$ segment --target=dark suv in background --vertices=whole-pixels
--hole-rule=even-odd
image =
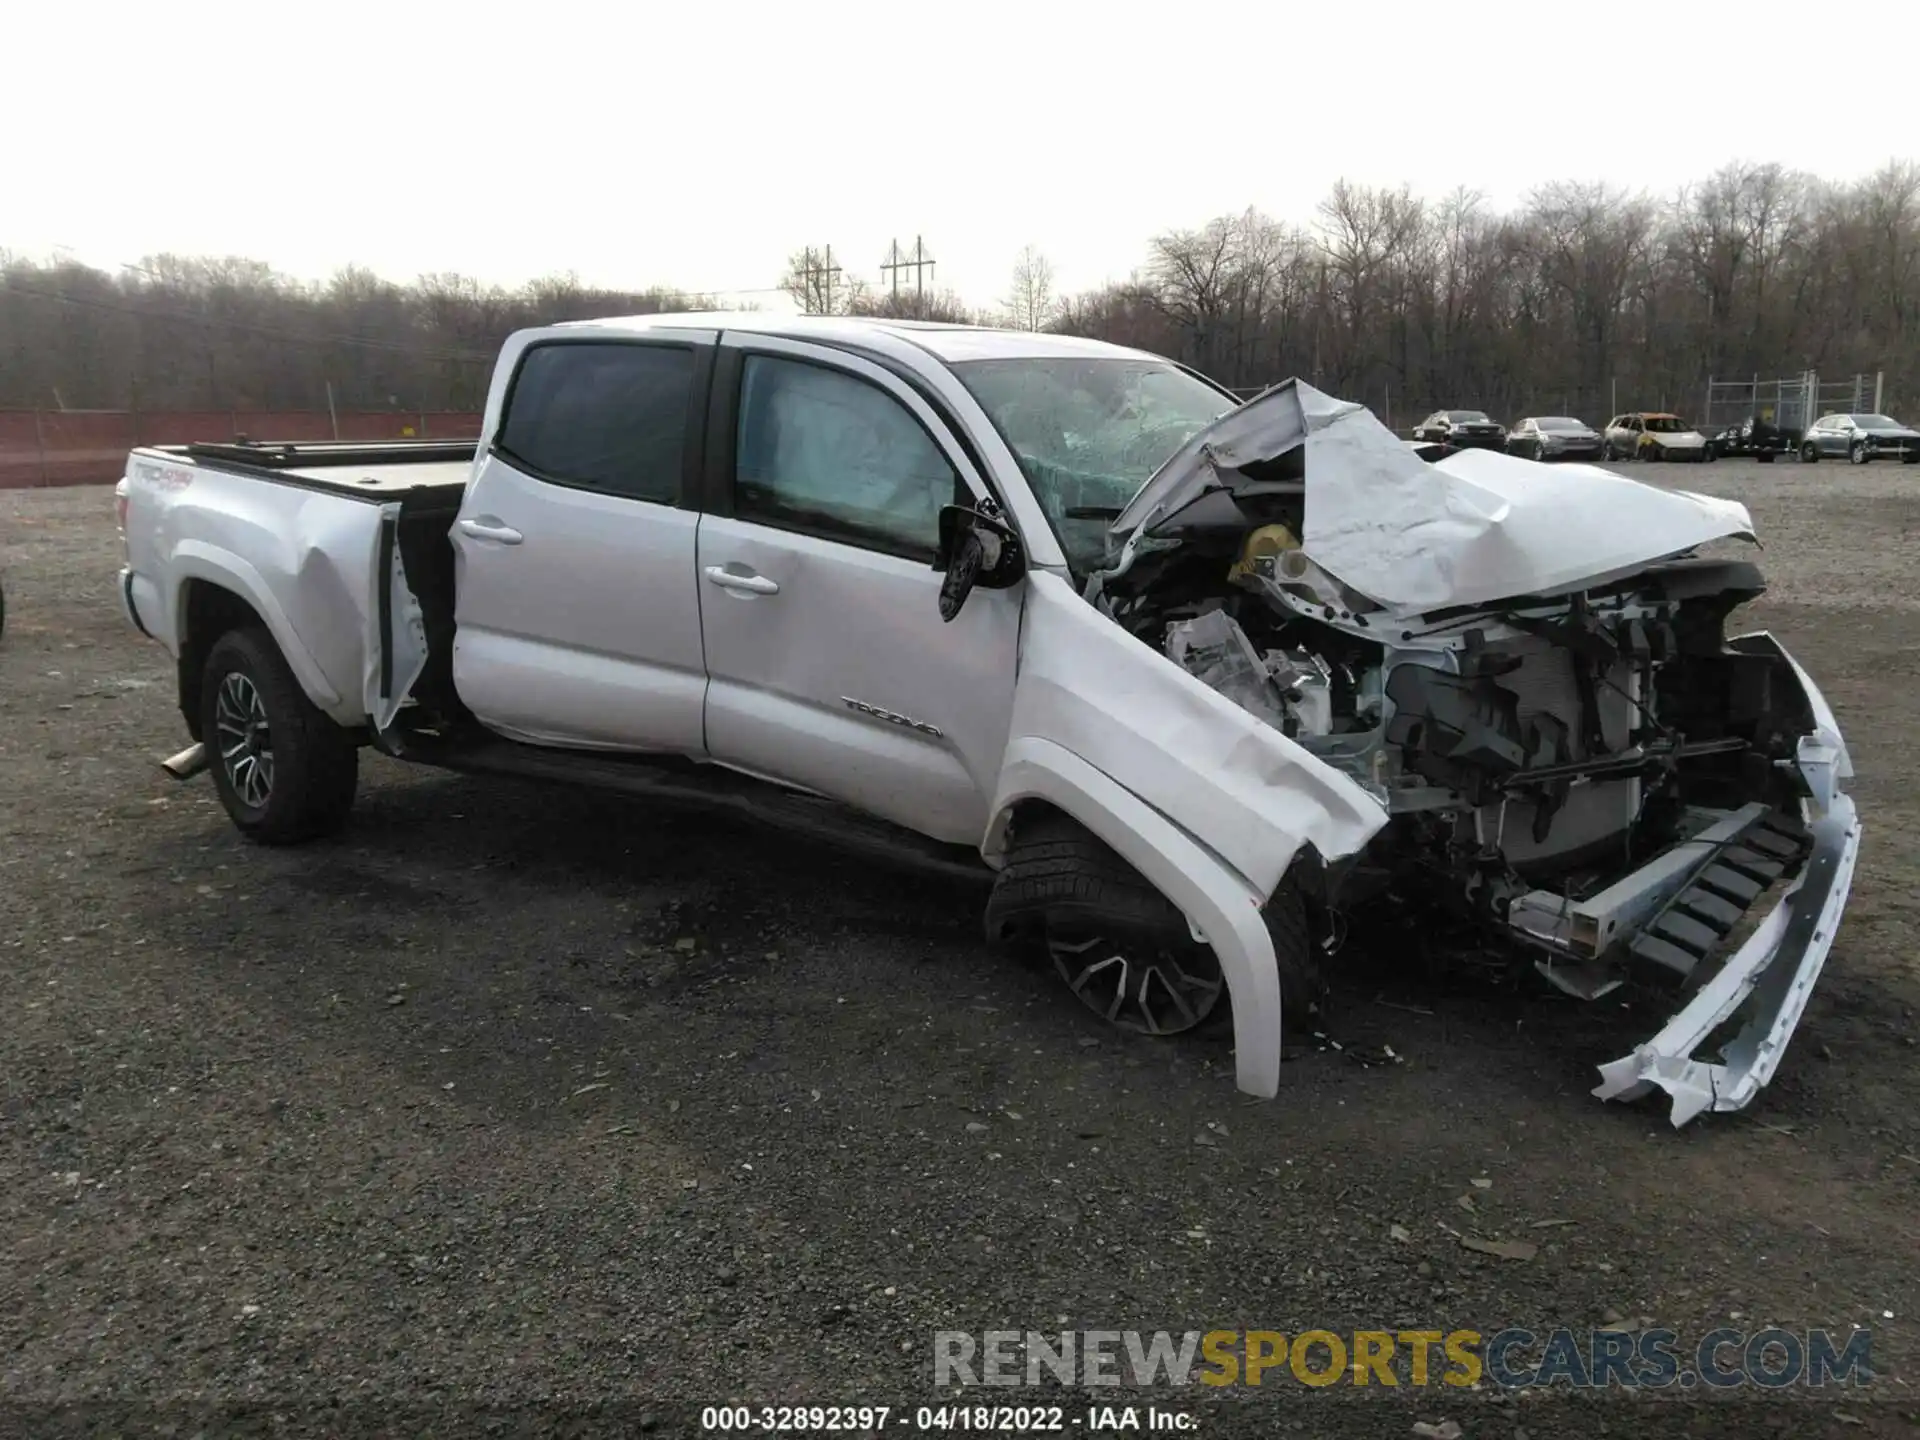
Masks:
[[[1473,448],[1506,449],[1506,430],[1484,412],[1477,410],[1441,410],[1433,413],[1413,429],[1412,437],[1415,441],[1444,444],[1454,449]]]

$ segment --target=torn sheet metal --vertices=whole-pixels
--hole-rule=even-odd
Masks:
[[[380,524],[372,537],[367,571],[374,591],[368,603],[363,651],[362,702],[375,732],[387,731],[425,669],[429,650],[422,607],[408,585],[398,543],[402,504],[394,502],[380,506]]]
[[[1352,588],[1390,610],[1422,612],[1528,595],[1552,594],[1624,575],[1718,538],[1754,539],[1750,515],[1740,503],[1654,487],[1590,465],[1545,465],[1486,450],[1466,450],[1429,464],[1359,404],[1337,400],[1297,381],[1287,381],[1227,415],[1192,439],[1150,479],[1114,522],[1111,533],[1121,539],[1178,509],[1210,486],[1235,487],[1239,468],[1305,448],[1305,554]]]
[[[1065,748],[1126,788],[1222,858],[1264,896],[1271,893],[1304,843],[1329,861],[1359,852],[1387,822],[1387,811],[1359,785],[1229,699],[1187,674],[1084,601],[1059,577],[1036,573],[1029,582],[1010,737],[1036,736]]]

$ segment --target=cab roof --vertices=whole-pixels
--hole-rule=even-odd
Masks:
[[[736,331],[798,340],[892,350],[909,349],[929,353],[948,363],[990,359],[1051,358],[1134,358],[1172,364],[1166,357],[1097,340],[1047,333],[969,325],[872,317],[785,315],[751,311],[716,311],[626,316],[570,322],[565,328],[589,328],[615,333],[639,334],[658,329]]]

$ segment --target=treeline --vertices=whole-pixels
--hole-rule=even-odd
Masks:
[[[496,347],[512,331],[535,323],[711,307],[710,299],[665,288],[633,293],[588,288],[569,276],[547,277],[510,292],[455,274],[428,275],[404,287],[353,267],[318,285],[291,278],[255,260],[156,257],[115,275],[74,263],[42,265],[0,255],[0,408],[140,409],[318,409],[332,402],[343,409],[473,410],[483,405]]]
[[[1484,407],[1503,417],[1565,410],[1599,420],[1612,404],[1697,410],[1706,376],[1885,373],[1888,405],[1920,406],[1920,165],[1904,161],[1853,184],[1835,184],[1773,165],[1733,165],[1665,201],[1602,184],[1548,183],[1513,213],[1498,213],[1470,192],[1424,200],[1408,191],[1339,185],[1305,224],[1250,211],[1152,238],[1140,269],[1126,282],[1063,298],[1053,292],[1051,266],[1029,247],[1014,265],[1008,295],[989,311],[975,311],[950,292],[897,291],[831,272],[808,250],[790,258],[781,284],[802,308],[971,320],[1095,336],[1175,356],[1240,389],[1296,375],[1408,422],[1438,405]],[[493,349],[515,327],[560,319],[709,307],[709,299],[665,288],[634,294],[592,290],[565,276],[506,291],[449,273],[398,285],[353,268],[320,285],[293,280],[256,261],[158,258],[114,275],[72,264],[39,265],[0,256],[0,406],[277,408],[323,406],[329,382],[340,407],[475,408],[483,401]]]
[[[1622,408],[1663,406],[1696,413],[1708,375],[1777,377],[1813,367],[1829,378],[1884,370],[1888,402],[1920,407],[1920,165],[1901,162],[1855,184],[1830,184],[1774,166],[1732,165],[1667,203],[1597,184],[1550,183],[1514,214],[1498,214],[1467,192],[1429,203],[1405,191],[1338,185],[1310,226],[1288,224],[1253,211],[1156,237],[1143,270],[1129,283],[1064,300],[1051,318],[1054,327],[1175,355],[1235,386],[1255,386],[1296,373],[1341,396],[1390,407],[1402,425],[1439,406],[1480,406],[1503,418],[1564,410],[1602,421],[1615,393]]]

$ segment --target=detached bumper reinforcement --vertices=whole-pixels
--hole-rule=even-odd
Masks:
[[[1810,823],[1810,853],[1798,877],[1752,934],[1660,1032],[1625,1057],[1600,1067],[1602,1082],[1592,1093],[1601,1099],[1634,1100],[1660,1087],[1672,1098],[1671,1123],[1680,1127],[1705,1110],[1734,1111],[1745,1108],[1771,1079],[1798,1023],[1829,952],[1849,894],[1862,831],[1851,797],[1836,792],[1827,813]],[[1719,1064],[1695,1060],[1692,1054],[1744,1005],[1746,1021],[1724,1047]]]

